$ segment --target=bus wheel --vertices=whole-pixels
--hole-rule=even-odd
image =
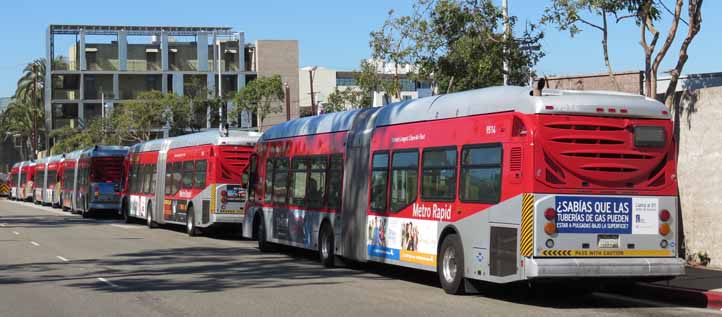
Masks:
[[[121,207],[123,217],[126,224],[129,223],[131,223],[133,219],[132,218],[129,214],[129,211],[128,204],[125,202],[122,203],[122,209]]]
[[[148,228],[152,229],[157,227],[157,223],[153,220],[153,214],[152,205],[150,204],[148,204],[147,213],[147,224]]]
[[[334,266],[334,237],[333,232],[328,224],[324,224],[322,228],[319,238],[319,257],[321,262],[324,266],[329,268]]]
[[[464,256],[463,251],[459,237],[455,234],[450,234],[443,240],[437,261],[437,270],[442,287],[447,294],[464,294]]]
[[[258,247],[261,252],[267,252],[271,251],[270,243],[266,239],[266,228],[264,219],[263,214],[259,212],[256,216],[254,220],[255,227],[254,231],[255,231],[257,235]]]
[[[188,236],[196,236],[199,234],[198,230],[195,226],[195,218],[193,206],[189,206],[187,210],[187,222],[186,227]]]

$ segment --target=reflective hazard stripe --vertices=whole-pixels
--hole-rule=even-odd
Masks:
[[[672,256],[671,250],[661,249],[659,250],[544,250],[541,254],[542,256],[557,257],[604,257],[627,256],[654,256],[661,257]]]
[[[521,227],[520,250],[520,254],[525,257],[529,257],[532,256],[533,250],[533,229],[534,225],[533,221],[534,219],[533,215],[534,205],[534,195],[526,193],[522,195],[522,222]]]

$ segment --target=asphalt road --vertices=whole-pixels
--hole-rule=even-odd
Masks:
[[[555,316],[578,315],[611,316],[692,316],[716,314],[708,310],[672,306],[602,293],[582,295],[563,291],[563,285],[533,296],[519,296],[514,289],[493,288],[480,295],[448,296],[439,288],[435,274],[381,265],[365,265],[360,268],[324,269],[311,253],[286,249],[276,253],[259,253],[254,242],[231,236],[189,237],[179,228],[149,229],[140,224],[127,225],[112,217],[85,219],[54,209],[0,199],[0,316],[388,316]]]

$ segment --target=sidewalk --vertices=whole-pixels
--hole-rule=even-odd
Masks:
[[[686,275],[678,277],[672,280],[649,283],[637,283],[636,295],[641,295],[645,297],[649,297],[663,301],[698,307],[704,307],[718,310],[722,309],[722,271],[710,269],[693,267],[686,267]]]

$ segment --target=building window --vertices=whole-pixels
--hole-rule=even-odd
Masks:
[[[336,82],[336,86],[357,86],[358,84],[357,79],[352,77],[337,77]]]
[[[415,91],[416,89],[416,83],[413,81],[409,79],[400,79],[401,92],[402,91]]]
[[[499,202],[501,189],[501,173],[502,151],[501,145],[477,145],[464,147],[462,153],[461,169],[460,198],[462,202],[472,202],[492,204]]]
[[[423,151],[422,165],[423,170],[421,196],[422,200],[439,201],[453,201],[455,197],[456,187],[456,177],[457,155],[456,148],[447,148],[443,149],[427,149]]]
[[[392,160],[390,207],[390,211],[395,212],[400,211],[412,203],[416,201],[418,188],[418,161],[419,155],[417,150],[405,150],[394,152]]]

